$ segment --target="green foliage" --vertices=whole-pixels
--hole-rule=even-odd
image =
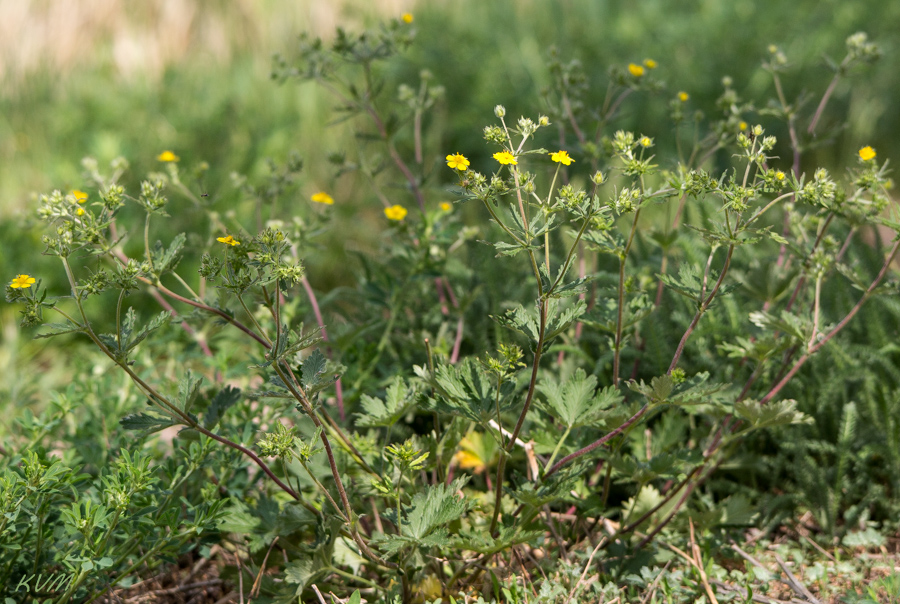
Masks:
[[[816,82],[818,107],[784,94],[791,68],[779,47],[770,48],[760,72],[772,89],[751,88],[749,100],[725,77],[708,114],[688,119],[689,94],[668,92],[654,62],[613,64],[605,77],[588,78],[579,62],[562,62],[573,48],[549,52],[545,116],[494,105],[494,122],[482,128],[486,104],[480,103],[477,128],[464,120],[467,96],[453,96],[445,117],[444,86],[427,69],[398,86],[416,36],[411,19],[393,19],[357,34],[340,28],[331,42],[304,35],[294,54],[276,57],[273,76],[281,82],[315,83],[333,95],[350,150],[329,155],[332,188],[296,204],[305,170],[326,156],[269,161],[264,174],[234,175],[234,190],[248,199],[242,212],[220,215],[205,192],[209,165],[186,166],[171,151],[158,157],[163,169],[132,180],[125,160],[84,160],[81,192],[40,195],[44,252],[58,261],[52,281],[17,275],[6,288],[7,301],[21,305],[23,327],[44,323],[44,312],[63,317],[37,336],[92,346],[72,385],[45,415],[22,414],[10,450],[3,449],[0,584],[44,570],[65,573],[72,581],[50,596],[60,603],[98,596],[216,540],[254,575],[253,596],[287,602],[332,588],[342,598],[387,602],[454,596],[478,586],[506,601],[610,601],[612,592],[634,599],[636,588],[660,589],[670,599],[707,597],[714,561],[703,563],[694,526],[709,549],[727,542],[729,528],[753,523],[762,508],[768,528],[803,509],[848,548],[877,546],[877,527],[895,518],[900,458],[895,333],[900,321],[888,272],[900,243],[872,248],[857,239],[871,227],[897,225],[883,151],[840,149],[856,161],[842,180],[800,161],[826,131],[819,121],[839,82],[880,54],[864,34],[846,39],[847,58],[833,63],[834,83]],[[310,278],[328,269],[322,241],[351,246],[351,237],[330,216],[347,211],[374,233],[360,240],[356,284],[317,290]],[[658,567],[669,561],[669,541],[690,541],[692,582]],[[528,593],[507,575],[519,566],[544,579]],[[485,140],[453,135],[446,123],[458,120]],[[87,445],[85,458],[52,448],[75,440]],[[337,189],[360,190],[358,203],[334,202]],[[596,561],[610,583],[582,582]],[[667,118],[631,123],[644,106]],[[152,434],[178,432],[171,449]],[[768,487],[748,486],[742,471]],[[464,150],[447,154],[447,138]]]

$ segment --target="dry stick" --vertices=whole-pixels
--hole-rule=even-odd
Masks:
[[[583,571],[579,579],[568,595],[564,604],[568,604],[583,581],[587,573],[591,566],[592,560],[597,552],[605,542],[606,538],[604,537],[595,547],[591,553],[586,563]]]
[[[212,579],[205,581],[168,588],[162,588],[148,591],[139,595],[123,600],[127,603],[134,603],[157,596],[172,595],[179,593],[216,585],[220,585],[224,583],[222,579]]]
[[[264,573],[268,558],[273,548],[280,538],[276,536],[272,543],[271,543],[263,560],[258,574],[251,589],[249,596],[251,598],[257,597],[261,586],[261,578]]]
[[[648,604],[655,594],[658,584],[661,579],[663,575],[671,564],[673,560],[669,560],[665,565],[661,571],[659,571],[656,577],[650,586],[646,596],[641,600],[641,604]]]
[[[805,598],[813,604],[823,604],[801,583],[800,583],[787,566],[782,558],[777,554],[775,554],[775,558],[778,564],[786,576],[786,582],[796,594]]]
[[[712,604],[719,604],[712,590],[703,564],[699,547],[696,543],[693,521],[689,518],[689,530],[692,554],[696,563],[695,566],[699,573],[706,593],[709,599]]]

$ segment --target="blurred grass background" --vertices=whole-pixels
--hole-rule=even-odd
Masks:
[[[771,43],[781,47],[794,67],[783,77],[788,98],[809,91],[813,107],[831,78],[822,55],[841,61],[847,36],[862,30],[883,47],[884,59],[840,83],[824,117],[823,127],[848,119],[848,127],[836,134],[836,144],[806,155],[804,169],[821,164],[837,171],[853,160],[856,148],[872,144],[881,157],[899,156],[898,115],[894,108],[900,83],[896,33],[900,24],[900,3],[853,0],[714,0],[684,1],[470,0],[442,3],[401,0],[239,0],[158,0],[138,3],[121,0],[0,0],[0,276],[27,272],[63,286],[57,261],[40,256],[40,227],[32,219],[37,193],[82,186],[80,158],[91,155],[104,165],[120,154],[133,165],[123,182],[133,192],[141,175],[160,168],[155,155],[170,148],[182,158],[183,173],[203,160],[211,165],[202,185],[221,214],[231,213],[251,229],[253,203],[231,185],[229,173],[236,172],[259,178],[267,174],[266,157],[281,162],[295,149],[306,159],[294,202],[305,205],[310,194],[322,189],[334,191],[336,222],[319,264],[310,266],[310,280],[322,290],[347,281],[354,267],[342,251],[369,248],[384,230],[371,222],[381,209],[365,182],[347,176],[336,181],[326,153],[354,149],[349,125],[330,126],[332,100],[315,85],[279,84],[270,79],[272,53],[291,55],[297,34],[304,31],[329,39],[337,26],[354,31],[409,10],[415,17],[416,40],[409,53],[384,67],[389,92],[403,82],[416,86],[420,70],[429,69],[448,94],[432,119],[434,145],[425,151],[436,166],[446,153],[462,151],[474,159],[486,154],[480,130],[493,120],[493,105],[504,103],[511,117],[541,113],[540,90],[550,83],[546,62],[550,46],[557,46],[563,61],[577,58],[584,64],[595,100],[603,97],[608,67],[652,58],[660,63],[654,75],[666,81],[667,89],[660,97],[634,95],[617,125],[655,137],[664,147],[672,136],[666,101],[680,89],[691,94],[690,107],[713,115],[723,75],[730,75],[739,94],[758,103],[773,95],[770,77],[759,68]],[[47,344],[27,344],[9,328],[17,309],[5,304],[0,311],[5,349],[0,361],[12,376]],[[155,225],[162,240],[180,231],[208,230],[208,222],[185,205],[176,222]]]

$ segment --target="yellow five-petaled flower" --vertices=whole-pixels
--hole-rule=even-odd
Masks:
[[[466,157],[459,153],[448,155],[446,157],[447,165],[452,169],[460,171],[465,171],[468,167],[470,165],[470,161]]]
[[[551,156],[551,160],[558,163],[561,163],[567,166],[575,161],[568,155],[567,151],[561,150],[556,152],[548,154]]]
[[[20,274],[15,277],[11,282],[9,286],[14,289],[23,288],[29,288],[36,282],[35,278],[34,278],[27,274]]]
[[[682,91],[677,94],[678,101],[685,102],[689,100],[689,94],[686,92]]]
[[[333,198],[327,193],[323,192],[319,192],[311,196],[311,201],[328,205],[332,205],[334,202]]]
[[[86,202],[89,196],[88,193],[78,190],[74,190],[70,192],[74,197],[77,203],[82,204]]]
[[[654,60],[649,58],[644,60],[644,66],[645,66],[649,69],[655,69],[658,65],[658,63]]]
[[[239,241],[234,239],[232,235],[227,235],[229,236],[221,237],[217,238],[217,241],[231,246],[235,246],[240,245]]]
[[[876,153],[874,149],[870,146],[866,146],[859,150],[859,157],[864,161],[870,161],[876,157]]]
[[[448,202],[442,202],[439,206],[441,210],[445,212],[449,212],[452,208],[452,205]]]
[[[515,157],[509,151],[504,151],[493,154],[493,158],[501,164],[504,165],[512,164],[513,165],[517,165],[517,161]]]
[[[409,24],[413,22],[414,18],[412,14],[410,13],[404,13],[401,15],[401,19],[404,23]]]
[[[178,162],[180,158],[171,151],[167,150],[160,153],[157,157],[157,161],[168,162]]]
[[[632,76],[636,77],[640,77],[644,75],[645,69],[640,65],[635,64],[631,62],[628,66],[628,70]]]
[[[397,205],[392,206],[384,209],[385,216],[390,220],[401,221],[405,218],[408,212],[403,206]]]
[[[652,141],[651,137],[643,136],[638,141],[641,146],[646,148],[652,146]]]
[[[779,181],[784,181],[786,176],[784,172],[780,170],[777,170],[775,174],[775,179]]]

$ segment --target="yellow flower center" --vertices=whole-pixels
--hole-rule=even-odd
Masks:
[[[493,154],[493,158],[501,164],[504,165],[517,165],[517,161],[515,157],[510,153],[505,151]]]

